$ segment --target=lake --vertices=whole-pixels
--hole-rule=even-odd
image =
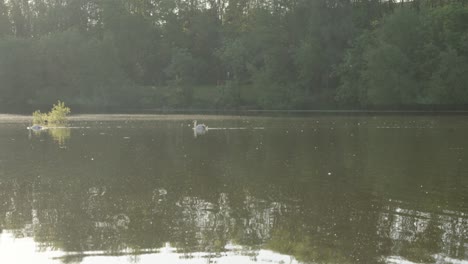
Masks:
[[[153,115],[78,116],[73,118],[66,128],[53,128],[37,132],[27,130],[28,120],[24,118],[3,116],[0,121],[0,263],[334,263],[468,263],[468,118],[462,116],[328,115],[268,117]],[[191,126],[194,119],[209,125],[208,133],[195,136]]]

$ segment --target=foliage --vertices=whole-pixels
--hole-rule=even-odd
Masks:
[[[66,118],[68,114],[70,114],[71,111],[70,108],[65,106],[64,102],[58,101],[57,104],[54,104],[52,109],[48,114],[48,122],[53,124],[57,124],[66,122]]]
[[[33,123],[36,124],[46,124],[48,121],[48,117],[47,113],[41,113],[41,111],[39,110],[35,110],[37,111],[33,112]]]
[[[65,106],[65,103],[59,100],[56,105],[54,104],[50,112],[46,113],[41,113],[39,109],[33,113],[33,123],[36,124],[46,124],[51,125],[62,124],[66,122],[67,120],[67,116],[71,111],[69,107]]]
[[[176,105],[179,106],[186,107],[191,105],[193,97],[193,84],[197,77],[197,71],[198,67],[197,62],[189,52],[185,49],[174,49],[171,62],[165,71],[171,80],[168,84],[173,89],[176,91],[175,94]]]
[[[457,4],[452,4],[431,9],[425,8],[418,11],[407,7],[403,7],[386,16],[376,28],[358,37],[353,46],[347,53],[337,72],[341,78],[341,83],[338,90],[337,97],[340,102],[354,104],[360,106],[372,105],[376,106],[425,105],[463,105],[468,104],[467,76],[468,72],[466,41],[468,32],[468,8]]]
[[[288,0],[158,1],[106,0],[62,1],[60,5],[53,1],[37,1],[0,0],[0,110],[20,112],[51,104],[60,98],[79,108],[89,110],[155,108],[186,108],[197,106],[227,108],[249,107],[271,109],[297,109],[334,108],[337,102],[343,106],[359,108],[431,105],[463,105],[468,103],[465,91],[468,51],[468,7],[462,1],[392,1],[364,0],[357,1],[319,0]],[[196,88],[207,86],[220,90],[221,96],[199,97],[204,93]],[[241,91],[241,87],[249,87],[256,96],[254,100]]]

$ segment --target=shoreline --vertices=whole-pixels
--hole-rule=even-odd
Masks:
[[[153,110],[151,111],[111,113],[82,113],[68,116],[69,120],[74,121],[97,120],[114,120],[131,119],[135,120],[144,119],[163,120],[167,119],[176,120],[181,120],[197,118],[212,119],[216,119],[220,117],[224,119],[229,118],[236,119],[240,117],[302,117],[326,115],[333,115],[344,116],[348,115],[365,116],[369,115],[382,116],[388,115],[403,116],[407,115],[414,116],[459,116],[468,115],[468,110],[427,111],[419,110],[328,110],[244,110],[240,111],[220,110]],[[0,113],[0,121],[21,122],[31,122],[32,115]]]

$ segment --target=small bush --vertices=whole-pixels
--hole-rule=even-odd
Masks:
[[[52,124],[56,124],[65,123],[67,120],[67,115],[71,112],[70,108],[65,106],[64,102],[58,101],[58,103],[53,105],[53,107],[51,111],[47,114],[48,116],[48,123]]]
[[[51,125],[58,124],[62,124],[66,122],[67,120],[67,115],[71,112],[70,108],[65,106],[64,102],[58,101],[57,104],[54,104],[52,110],[48,113],[42,113],[38,110],[33,113],[33,123],[36,124],[47,124]]]
[[[43,124],[47,123],[47,115],[46,113],[42,113],[40,112],[42,111],[38,110],[33,113],[33,123],[36,124]]]

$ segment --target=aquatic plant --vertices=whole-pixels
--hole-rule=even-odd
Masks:
[[[35,110],[37,111],[33,112],[33,124],[43,124],[47,123],[47,113],[41,113],[41,111],[39,110]]]
[[[66,122],[67,120],[67,115],[70,114],[71,110],[69,107],[65,106],[65,103],[59,100],[56,105],[54,104],[50,112],[46,113],[41,113],[40,110],[33,112],[33,123],[36,124],[40,124],[42,125],[47,124],[51,125],[58,124],[62,124]]]

